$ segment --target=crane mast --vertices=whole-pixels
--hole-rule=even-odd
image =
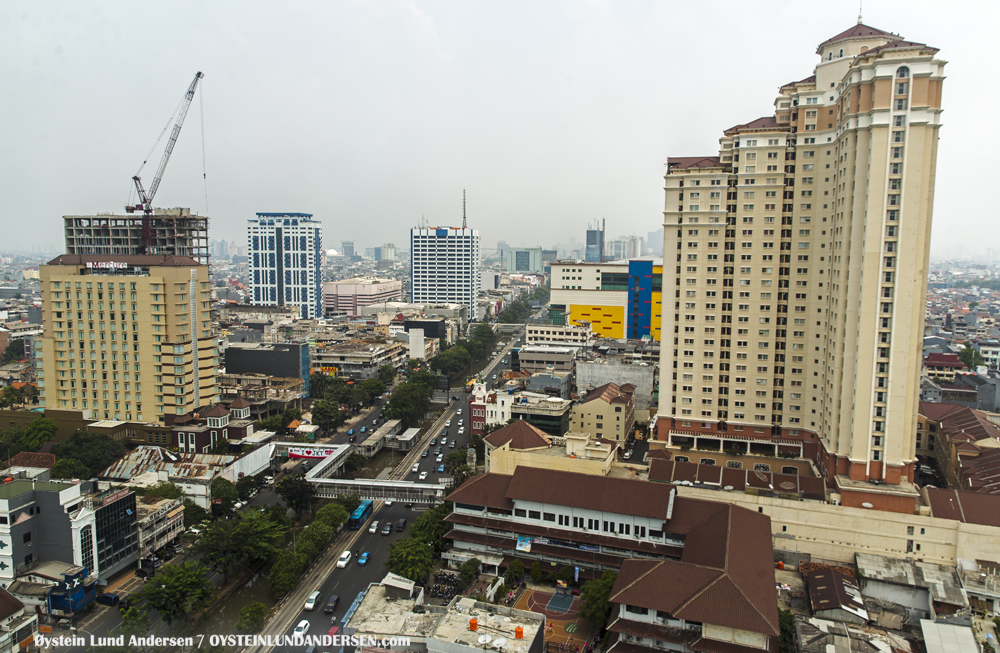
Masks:
[[[184,122],[187,113],[193,99],[198,82],[204,75],[201,71],[197,72],[182,101],[180,109],[152,183],[147,193],[138,174],[132,177],[140,203],[133,205],[129,205],[125,207],[127,213],[143,212],[142,225],[142,233],[144,253],[153,254],[152,233],[152,216],[153,210],[152,203]]]

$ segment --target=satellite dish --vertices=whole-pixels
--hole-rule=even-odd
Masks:
[[[507,644],[507,639],[502,637],[497,639],[493,642],[493,643],[495,647],[500,648],[501,648]]]
[[[481,644],[487,644],[492,640],[492,636],[491,636],[487,634],[483,634],[478,638],[478,642]]]
[[[872,503],[868,502],[865,502],[861,504],[863,508],[871,509],[874,507]]]
[[[730,491],[734,490],[734,486],[730,485],[728,485],[723,488],[726,491]]]

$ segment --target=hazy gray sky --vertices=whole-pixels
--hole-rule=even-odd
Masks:
[[[352,238],[360,249],[390,242],[407,248],[408,230],[425,216],[432,225],[460,225],[463,187],[468,193],[468,219],[490,249],[501,238],[512,244],[547,245],[583,237],[587,221],[606,218],[609,237],[655,230],[662,222],[664,163],[669,156],[715,155],[723,129],[771,113],[779,85],[811,75],[817,44],[856,23],[858,4],[797,1],[632,2],[532,1],[153,2],[0,2],[0,115],[4,123],[0,162],[0,250],[40,243],[61,247],[62,214],[122,213],[134,174],[198,69],[205,75],[154,204],[206,211],[202,172],[202,102],[212,237],[244,241],[246,220],[259,211],[309,211],[324,222],[327,249]],[[985,164],[974,164],[972,144],[984,146],[981,109],[997,104],[991,48],[1000,16],[997,2],[941,2],[867,0],[863,22],[939,48],[948,65],[937,176],[933,249],[997,246],[1000,224],[983,192],[997,182]],[[142,174],[150,184],[165,138]]]

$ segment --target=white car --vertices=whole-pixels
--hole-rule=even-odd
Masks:
[[[460,435],[464,434],[465,430],[464,427],[460,427],[462,428],[459,428],[458,433]]]
[[[337,563],[337,568],[345,568],[349,563],[351,559],[352,554],[350,550],[345,550],[341,555]],[[308,630],[308,623],[307,628]]]
[[[445,425],[446,427],[450,427],[451,425],[451,420],[447,420]]]
[[[379,521],[377,520],[373,520],[369,528],[369,529],[368,533],[373,534],[378,532],[379,525]]]
[[[460,427],[463,426],[464,421],[461,419],[459,419],[458,422],[458,424]]]
[[[294,630],[293,633],[294,636],[304,636],[308,631],[310,627],[310,623],[306,620],[301,620],[298,624]]]
[[[438,455],[436,459],[436,462],[439,463],[443,462],[443,453],[442,455]]]
[[[462,413],[462,409],[458,408],[456,412],[457,415],[461,415]]]
[[[419,464],[414,464],[412,468],[411,469],[411,473],[415,473],[419,472]]]
[[[427,476],[428,476],[428,472],[424,471],[419,473],[419,480],[426,480]]]

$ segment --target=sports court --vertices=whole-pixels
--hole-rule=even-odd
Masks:
[[[575,653],[578,647],[581,652],[589,638],[591,627],[585,620],[579,617],[580,599],[569,595],[553,594],[530,590],[526,590],[519,598],[514,608],[532,611],[546,616],[545,649],[547,653]]]

